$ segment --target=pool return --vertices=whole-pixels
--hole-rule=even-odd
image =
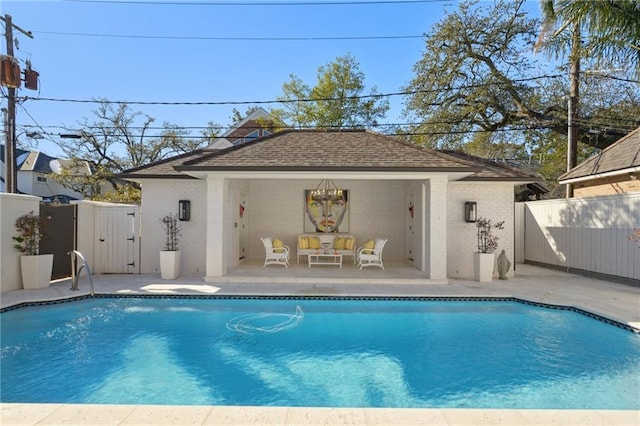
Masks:
[[[83,268],[85,268],[89,279],[90,287],[90,292],[91,296],[95,296],[91,273],[90,268],[85,258],[79,251],[74,250],[66,253],[71,256],[72,278],[72,285],[70,290],[75,291],[79,290],[78,286],[78,282],[80,274]],[[82,261],[82,265],[76,270],[78,257]]]

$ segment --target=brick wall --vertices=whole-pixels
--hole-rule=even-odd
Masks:
[[[205,181],[192,179],[151,179],[143,181],[141,223],[141,273],[154,273],[159,272],[159,251],[163,250],[164,234],[160,218],[170,213],[174,214],[178,212],[178,201],[185,199],[191,201],[191,220],[187,222],[182,222],[182,236],[179,242],[179,248],[182,252],[181,270],[183,274],[199,273],[204,274],[205,257],[206,205],[206,188]]]
[[[447,276],[451,278],[473,278],[473,254],[476,250],[477,242],[477,229],[474,223],[465,223],[464,218],[464,202],[469,201],[477,202],[478,217],[490,218],[493,222],[505,221],[504,230],[498,230],[493,234],[499,237],[497,255],[503,248],[512,264],[510,273],[513,274],[514,252],[514,191],[512,183],[506,182],[449,182],[447,242],[448,246],[447,265]]]
[[[179,199],[191,199],[191,222],[184,222],[180,248],[183,252],[182,272],[205,274],[206,256],[205,238],[206,232],[206,184],[204,180],[179,179],[171,180],[150,180],[143,181],[141,261],[141,273],[159,273],[159,255],[164,237],[159,220],[164,214],[177,212]],[[447,276],[454,278],[473,278],[473,254],[476,244],[476,226],[464,222],[464,201],[478,202],[478,215],[497,221],[505,220],[505,230],[498,231],[500,250],[504,248],[513,264],[514,257],[513,225],[514,221],[513,183],[472,183],[448,182],[446,220],[447,244],[440,247],[447,252]],[[235,214],[240,191],[246,192],[248,201],[245,213],[248,218],[248,259],[261,259],[265,255],[259,237],[268,236],[280,238],[295,251],[297,235],[304,232],[304,190],[315,188],[319,180],[293,180],[264,179],[260,180],[233,180],[229,186],[231,193],[229,211]],[[350,190],[349,233],[355,235],[359,245],[370,238],[385,237],[389,239],[383,257],[388,261],[403,261],[406,255],[405,240],[406,196],[411,190],[419,203],[420,187],[417,181],[335,180],[337,186]],[[416,246],[415,255],[421,254],[423,248]],[[236,250],[237,241],[228,243]],[[437,244],[430,249],[439,249]],[[418,206],[416,213],[421,214]],[[416,231],[420,231],[416,222]]]
[[[405,183],[396,181],[335,181],[336,185],[349,191],[349,233],[356,236],[358,246],[368,239],[385,237],[389,239],[384,252],[384,260],[397,261],[402,260],[404,255],[404,209]],[[295,251],[298,234],[304,233],[304,189],[315,189],[319,180],[297,181],[269,180],[257,180],[250,183],[249,203],[250,213],[249,226],[250,258],[260,258],[264,256],[264,250],[259,238],[265,236],[279,237]]]

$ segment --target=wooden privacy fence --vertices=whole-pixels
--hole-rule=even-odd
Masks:
[[[640,280],[640,243],[631,241],[627,237],[633,234],[633,228],[640,228],[640,193],[576,199],[562,199],[519,203],[516,207],[516,216],[520,216],[521,227],[516,226],[516,246],[522,249],[516,260],[558,267],[577,272],[581,271],[618,277],[628,280]]]

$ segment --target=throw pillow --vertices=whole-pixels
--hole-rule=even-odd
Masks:
[[[298,245],[300,249],[308,249],[309,246],[308,239],[306,236],[299,236],[298,239]]]
[[[274,252],[277,253],[283,253],[284,251],[283,245],[284,246],[283,242],[279,239],[274,239],[273,242]]]
[[[345,248],[345,238],[343,237],[336,237],[334,240],[333,248],[337,250],[344,250]]]
[[[353,237],[345,237],[345,249],[348,250],[353,250],[355,245],[355,237],[351,236]]]
[[[375,242],[373,240],[369,240],[364,243],[363,248],[364,250],[361,252],[364,254],[372,254],[375,246]]]
[[[309,249],[320,249],[321,247],[320,239],[317,237],[309,237]]]

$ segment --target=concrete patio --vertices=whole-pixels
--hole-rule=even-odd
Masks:
[[[262,268],[262,262],[250,261],[230,271],[227,276],[216,282],[205,283],[202,276],[184,277],[174,280],[160,280],[159,274],[137,275],[102,275],[93,277],[95,293],[103,294],[306,295],[453,296],[509,296],[538,302],[576,307],[640,329],[640,287],[619,284],[527,265],[516,264],[516,276],[506,281],[496,279],[489,283],[461,280],[434,282],[420,277],[419,271],[401,264],[385,264],[385,270],[373,269],[359,270],[353,266],[308,268],[306,264],[292,264],[290,268],[274,266]],[[542,424],[640,425],[640,411],[569,410],[506,410],[438,409],[303,408],[271,407],[74,405],[66,404],[2,404],[2,425],[98,424],[217,424],[306,425],[327,424],[372,425],[407,425],[430,424],[439,425],[486,424],[525,425]],[[70,291],[70,280],[54,282],[46,289],[29,291],[21,290],[2,293],[1,308],[29,301],[51,300],[89,294],[89,279],[81,277],[79,291]]]

